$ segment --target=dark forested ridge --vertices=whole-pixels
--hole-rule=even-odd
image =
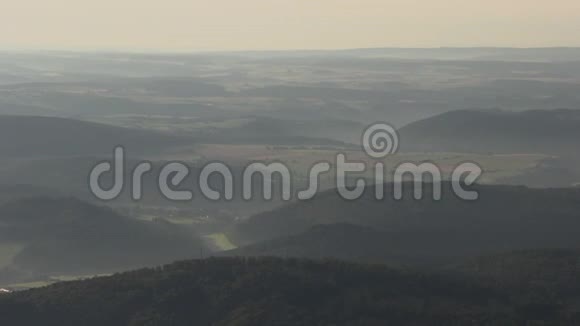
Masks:
[[[392,189],[392,184],[386,184],[387,195],[385,200],[375,200],[373,187],[369,187],[364,197],[356,201],[346,201],[333,191],[320,194],[315,200],[291,204],[273,211],[257,215],[233,229],[229,234],[237,243],[254,245],[239,250],[258,255],[300,255],[307,252],[307,257],[329,256],[362,261],[379,261],[394,264],[402,263],[409,264],[442,263],[464,258],[508,251],[541,248],[580,248],[576,231],[580,228],[580,189],[535,189],[507,186],[474,186],[479,192],[480,199],[474,202],[462,201],[453,194],[448,183],[443,185],[443,200],[436,201],[429,197],[430,185],[425,185],[425,199],[418,201],[410,197],[412,189],[410,184],[405,184],[406,200],[394,201],[388,189]],[[340,227],[331,226],[342,223],[351,224]],[[379,252],[375,250],[377,246],[383,249]]]
[[[557,288],[561,290],[575,292],[580,285],[580,279],[577,275],[580,271],[580,249],[543,249],[541,250],[530,250],[504,253],[496,255],[489,255],[472,258],[462,263],[446,267],[447,271],[451,270],[468,275],[475,275],[481,279],[499,281],[512,286],[530,287],[531,286]]]
[[[572,303],[579,298],[577,291],[556,302],[539,289],[527,291],[509,286],[499,286],[469,278],[429,275],[393,269],[376,265],[359,265],[334,261],[315,261],[291,259],[260,258],[213,259],[181,262],[162,267],[142,270],[101,278],[57,284],[50,287],[7,295],[0,297],[0,312],[3,322],[18,326],[41,325],[51,326],[94,325],[124,326],[131,325],[245,325],[249,326],[274,325],[527,325],[534,321],[546,325],[571,325],[580,322],[577,310]],[[545,288],[559,291],[559,287]]]

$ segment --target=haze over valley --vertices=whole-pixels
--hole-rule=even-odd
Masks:
[[[139,52],[7,51],[0,53],[0,287],[13,294],[0,294],[0,314],[14,325],[384,325],[551,325],[578,324],[578,238],[580,227],[580,59],[579,48],[477,48],[385,48],[340,50],[167,53]],[[122,188],[114,200],[99,200],[89,184],[91,171],[98,163],[113,162],[116,147],[124,148]],[[265,185],[260,178],[253,178],[250,201],[242,196],[246,166],[255,163],[283,163],[289,170],[293,196],[285,201],[284,178],[272,176],[273,199],[264,198]],[[199,186],[200,174],[208,163],[224,162],[232,173],[232,199],[211,200]],[[369,156],[361,141],[368,126],[386,122],[396,130],[399,150],[380,158]],[[364,172],[349,173],[344,186],[351,189],[364,179],[364,195],[353,201],[341,197],[337,155],[368,165]],[[181,182],[168,185],[171,191],[192,191],[192,199],[170,200],[160,182],[163,169],[176,161],[187,166],[189,173]],[[439,168],[443,180],[397,180],[396,169],[403,163],[429,163]],[[318,175],[319,189],[312,199],[302,201],[296,194],[313,183],[309,170],[319,162],[329,162],[331,171]],[[483,173],[474,183],[453,179],[456,168],[467,162],[477,164]],[[139,180],[143,196],[136,201],[134,173],[144,161],[152,166]],[[220,175],[210,175],[209,186],[223,195],[230,186]],[[456,192],[455,181],[478,194],[477,200],[463,200]],[[116,182],[112,171],[103,174],[99,186],[110,189]],[[386,173],[377,178],[373,167],[382,162]],[[414,198],[418,187],[424,190],[422,200]],[[442,198],[432,198],[439,184]],[[382,189],[384,199],[375,198],[377,189]],[[401,185],[402,199],[394,194]]]

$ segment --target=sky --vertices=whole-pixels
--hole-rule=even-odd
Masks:
[[[0,48],[21,49],[145,50],[170,51],[244,50],[326,49],[385,47],[466,47],[479,46],[519,47],[580,46],[580,0],[0,0],[2,13],[0,17]]]

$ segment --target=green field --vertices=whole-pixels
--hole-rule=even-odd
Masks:
[[[33,282],[21,283],[11,284],[7,286],[9,289],[16,290],[24,290],[36,288],[44,287],[52,284],[57,282],[41,281],[35,281],[37,282]]]
[[[205,239],[209,241],[211,245],[220,251],[224,251],[236,249],[237,247],[236,245],[232,243],[224,233],[213,233],[215,234],[208,235],[204,237]]]
[[[62,275],[49,277],[51,281],[60,282],[64,282],[81,280],[94,278],[99,277],[103,277],[113,275],[109,273],[104,273],[106,274],[101,274],[81,275]]]
[[[94,275],[67,275],[53,276],[46,280],[33,281],[29,282],[17,283],[11,284],[5,287],[12,289],[17,290],[23,290],[43,287],[48,286],[55,283],[61,282],[65,282],[83,280],[98,277],[110,276],[112,274],[96,274]]]

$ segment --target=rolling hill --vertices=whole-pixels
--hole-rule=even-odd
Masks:
[[[12,116],[0,116],[0,158],[17,158],[71,156],[110,154],[116,146],[121,145],[126,147],[129,152],[139,154],[143,153],[160,151],[168,147],[183,144],[191,144],[191,139],[184,139],[164,134],[140,130],[135,130],[69,119],[50,117]]]
[[[413,251],[417,248],[403,247],[396,247],[396,240],[387,232],[381,232],[372,228],[348,224],[316,225],[303,233],[296,235],[286,236],[249,245],[229,251],[223,252],[222,255],[233,257],[285,257],[319,259],[338,259],[346,261],[366,263],[388,264],[392,266],[403,266],[417,264],[427,265],[435,259]]]
[[[519,112],[512,112],[497,110],[476,110],[452,111],[410,124],[400,129],[401,146],[403,151],[437,152],[492,153],[542,153],[569,156],[577,155],[580,150],[580,146],[577,141],[580,137],[580,110],[558,109],[560,110],[538,110]]]
[[[0,235],[1,243],[19,244],[23,249],[12,258],[13,263],[9,268],[21,270],[21,275],[80,275],[116,271],[168,262],[178,259],[197,257],[204,246],[191,229],[180,228],[162,221],[146,222],[133,220],[119,215],[108,208],[95,206],[72,198],[46,198],[23,199],[7,203],[0,207]],[[14,281],[9,279],[1,279],[3,283]]]
[[[406,184],[407,195],[404,200],[396,201],[392,199],[376,200],[371,189],[367,189],[366,196],[356,201],[345,201],[333,191],[322,193],[314,200],[296,203],[268,212],[259,214],[236,226],[228,235],[233,242],[242,246],[239,252],[260,255],[304,255],[308,257],[334,257],[361,261],[386,262],[393,264],[410,264],[443,263],[480,255],[516,250],[543,248],[580,248],[577,238],[580,227],[580,189],[531,189],[523,187],[497,186],[477,186],[480,196],[479,200],[472,202],[460,201],[452,192],[448,183],[444,185],[444,197],[440,202],[428,198],[416,202],[410,195],[413,188]],[[351,226],[335,226],[344,222]],[[387,198],[393,198],[387,191]]]

